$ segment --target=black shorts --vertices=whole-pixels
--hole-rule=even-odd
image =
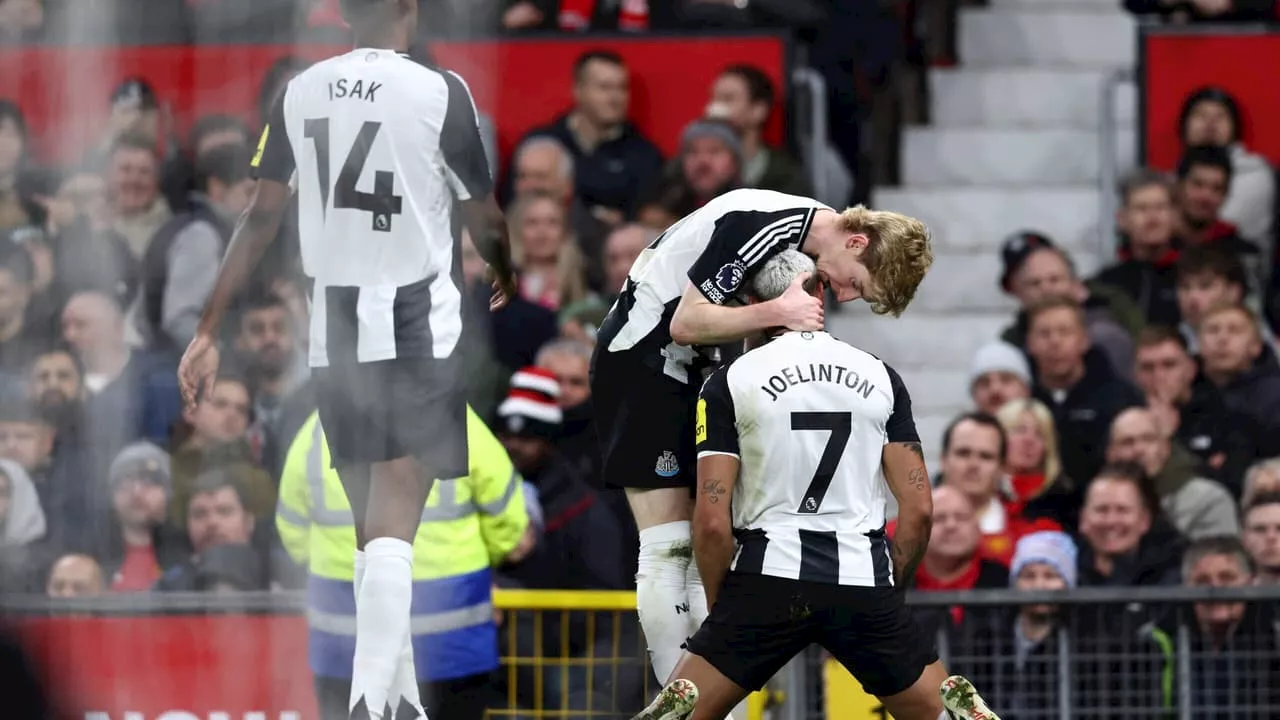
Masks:
[[[606,486],[644,489],[696,487],[696,455],[694,425],[698,388],[660,374],[627,353],[608,352],[600,343],[592,358],[590,379],[594,421],[601,448],[602,466],[601,478]]]
[[[688,651],[702,657],[726,677],[750,692],[762,688],[785,664],[811,644],[819,644],[847,668],[869,693],[883,698],[907,690],[919,679],[925,667],[938,659],[933,638],[925,636],[915,622],[902,594],[891,587],[856,587],[827,584],[730,572],[706,621],[687,644]]]
[[[364,465],[406,457],[417,457],[432,478],[451,479],[466,476],[469,471],[465,388],[460,379],[456,360],[413,357],[366,363],[353,363],[313,369],[319,414],[329,448],[333,467],[340,468],[344,465]]]

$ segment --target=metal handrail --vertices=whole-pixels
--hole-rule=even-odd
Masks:
[[[1115,119],[1116,102],[1115,97],[1117,88],[1123,83],[1133,81],[1136,76],[1132,68],[1124,68],[1108,74],[1103,83],[1099,108],[1099,199],[1098,246],[1100,257],[1105,259],[1114,256],[1116,237],[1116,214],[1118,210],[1118,190],[1120,182],[1120,172],[1118,156],[1118,141],[1119,129]]]
[[[281,592],[250,592],[231,594],[174,593],[114,594],[88,598],[54,599],[36,595],[10,595],[0,599],[0,612],[15,614],[88,614],[121,615],[221,613],[302,613],[306,607],[306,594],[299,591]],[[1209,601],[1280,601],[1280,586],[1250,586],[1234,588],[1177,587],[1087,587],[1068,590],[1027,592],[1010,589],[908,593],[908,602],[913,606],[938,607],[961,605],[969,607],[1038,604],[1074,605],[1147,603],[1154,604],[1181,604]],[[598,604],[605,609],[615,610],[620,606],[630,607],[635,595],[629,591],[583,593],[594,598],[611,596],[604,601],[582,603],[582,610]],[[501,590],[495,597],[495,605],[521,607],[520,598],[544,593],[564,597],[574,591],[521,591],[514,602],[502,602]]]
[[[828,103],[826,82],[820,73],[809,67],[799,67],[794,70],[792,76],[793,84],[806,86],[809,97],[809,143],[805,153],[805,167],[809,174],[813,196],[820,198],[827,197],[826,173],[822,172],[822,156],[828,141]]]

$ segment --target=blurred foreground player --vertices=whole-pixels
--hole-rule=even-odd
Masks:
[[[823,304],[796,282],[771,301],[742,306],[738,296],[765,263],[784,249],[794,249],[816,260],[815,276],[843,302],[864,298],[876,313],[898,315],[907,307],[932,260],[927,229],[921,222],[895,213],[870,211],[860,206],[839,213],[812,199],[763,190],[745,189],[726,193],[669,227],[632,265],[622,292],[600,328],[591,371],[593,413],[602,450],[604,482],[625,489],[640,535],[636,604],[655,672],[661,681],[674,669],[682,645],[706,615],[706,600],[691,559],[690,530],[695,457],[692,421],[701,374],[714,361],[713,346],[734,343],[773,326],[812,332],[822,328]]]
[[[931,530],[932,493],[907,389],[896,371],[878,358],[821,332],[799,332],[775,327],[753,349],[712,373],[700,391],[696,413],[698,495],[693,520],[693,549],[710,608],[709,616],[692,638],[669,684],[639,720],[684,717],[682,706],[692,710],[691,720],[717,720],[812,643],[822,645],[900,720],[936,720],[947,717],[939,690],[948,679],[931,641],[913,619],[902,590],[924,556]],[[764,266],[751,285],[752,295],[762,303],[779,296],[812,271],[813,262],[801,253],[786,250]],[[892,545],[886,538],[886,485],[899,504],[898,532]],[[805,283],[807,292],[821,293],[816,283]],[[957,718],[995,717],[960,713]]]
[[[409,637],[413,542],[433,478],[450,479],[467,475],[466,413],[457,347],[461,331],[461,278],[455,278],[451,214],[456,196],[475,244],[497,278],[491,307],[500,308],[515,291],[504,221],[492,196],[492,184],[469,88],[457,75],[412,61],[407,54],[418,20],[415,0],[342,0],[342,12],[353,30],[357,48],[314,65],[293,78],[273,105],[252,163],[259,179],[251,205],[240,220],[195,337],[179,366],[185,399],[190,405],[215,377],[219,358],[216,340],[223,315],[276,233],[294,179],[299,197],[299,231],[304,270],[314,279],[309,357],[317,387],[320,418],[355,520],[356,639],[350,704],[353,718],[422,716]]]

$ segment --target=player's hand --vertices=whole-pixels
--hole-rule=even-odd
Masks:
[[[510,273],[505,277],[498,277],[493,268],[489,267],[486,271],[485,278],[490,283],[493,290],[489,305],[491,312],[499,310],[506,306],[517,293],[517,280],[514,272]]]
[[[771,302],[775,303],[779,319],[778,324],[794,331],[817,331],[822,329],[824,324],[824,307],[822,301],[804,289],[805,284],[812,274],[807,272],[798,275],[783,294]]]
[[[214,339],[206,335],[196,335],[186,350],[179,365],[178,374],[180,389],[185,406],[189,409],[193,409],[204,392],[210,389],[218,370],[220,359],[220,352]]]

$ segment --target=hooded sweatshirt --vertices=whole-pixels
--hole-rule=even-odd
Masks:
[[[1219,483],[1199,476],[1197,458],[1175,441],[1165,466],[1152,479],[1166,517],[1182,535],[1192,541],[1208,536],[1239,535],[1240,529],[1235,503],[1230,493]]]
[[[34,485],[28,474],[18,463],[0,458],[0,471],[9,478],[11,493],[9,511],[4,520],[2,546],[7,547],[15,547],[24,546],[44,537],[46,529],[46,519]]]

